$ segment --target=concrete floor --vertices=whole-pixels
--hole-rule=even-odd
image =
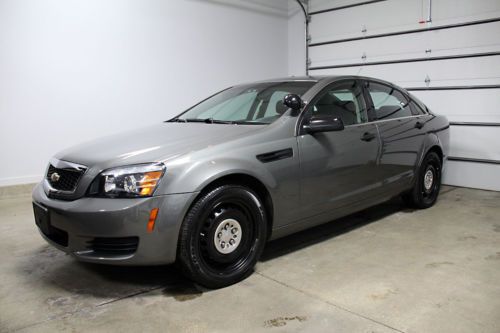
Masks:
[[[252,276],[239,284],[220,290],[210,291],[197,287],[184,279],[171,267],[128,268],[83,264],[48,246],[40,237],[34,226],[29,195],[0,199],[0,331],[103,331],[145,331],[204,332],[208,331],[285,332],[301,331],[320,332],[500,332],[500,193],[460,188],[444,187],[438,203],[431,209],[420,211],[407,210],[397,201],[378,206],[346,218],[268,244],[263,257]]]

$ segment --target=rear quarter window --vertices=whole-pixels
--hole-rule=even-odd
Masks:
[[[417,103],[412,100],[411,102],[410,100],[410,105],[411,111],[413,115],[423,115],[427,113],[417,104]]]
[[[411,116],[413,115],[409,102],[406,96],[396,88],[375,82],[369,82],[366,86],[372,100],[377,120],[385,120],[394,119]]]

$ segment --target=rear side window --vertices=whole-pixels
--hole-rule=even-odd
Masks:
[[[385,120],[411,116],[413,115],[408,99],[398,90],[392,87],[374,82],[368,82],[367,88],[373,102],[377,120]]]

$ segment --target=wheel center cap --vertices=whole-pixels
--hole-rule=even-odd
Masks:
[[[431,188],[433,184],[433,178],[434,178],[432,170],[429,170],[425,173],[424,178],[424,186],[427,191],[429,191]]]
[[[234,219],[224,219],[217,227],[214,236],[214,245],[217,251],[223,254],[228,254],[232,252],[237,248],[241,241],[242,235],[242,231],[239,222]]]

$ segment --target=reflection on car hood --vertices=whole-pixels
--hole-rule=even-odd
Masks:
[[[266,125],[236,125],[193,123],[171,123],[167,122],[147,127],[129,131],[98,139],[66,149],[57,154],[55,158],[81,164],[91,167],[102,169],[118,166],[149,162],[164,161],[194,151],[200,150],[261,129]]]

